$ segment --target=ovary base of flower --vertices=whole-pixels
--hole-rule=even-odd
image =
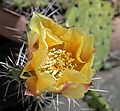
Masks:
[[[92,67],[94,57],[93,55],[94,51],[93,42],[93,36],[88,35],[78,27],[66,28],[63,27],[56,23],[51,19],[44,16],[36,12],[34,12],[32,17],[30,21],[30,30],[28,33],[28,60],[26,64],[20,77],[27,80],[26,81],[25,86],[26,86],[26,90],[35,96],[35,95],[39,95],[45,92],[50,92],[64,95],[65,97],[72,98],[80,98],[84,96],[84,94],[89,88],[91,84],[93,75],[94,75],[94,70],[90,67]],[[23,75],[27,72],[30,76],[30,77]]]

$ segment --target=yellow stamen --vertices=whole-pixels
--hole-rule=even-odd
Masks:
[[[66,52],[65,50],[57,49],[54,48],[49,50],[47,60],[46,60],[44,65],[42,66],[41,70],[44,72],[50,73],[54,78],[55,76],[55,79],[59,79],[62,73],[65,69],[76,70],[74,69],[78,66],[74,63],[75,61],[74,57],[73,59],[72,57],[72,53],[70,52]]]

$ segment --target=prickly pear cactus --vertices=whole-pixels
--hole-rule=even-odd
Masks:
[[[63,9],[67,9],[69,7],[76,1],[72,0],[56,0],[56,4],[57,2]]]
[[[41,6],[45,6],[47,4],[48,0],[6,0],[6,2],[10,3],[12,5],[20,8],[33,6],[34,5]]]
[[[79,26],[83,28],[89,33],[94,35],[95,39],[95,49],[96,47],[95,56],[95,61],[94,66],[96,70],[99,70],[102,66],[109,52],[110,46],[110,38],[112,30],[112,26],[111,26],[113,14],[113,10],[111,6],[110,2],[101,0],[77,0],[72,7],[69,7],[65,15],[66,19],[66,25],[71,26]]]
[[[111,107],[109,105],[105,99],[98,93],[94,91],[90,91],[85,95],[84,100],[85,101],[86,101],[90,107],[94,109],[96,111],[112,111]]]

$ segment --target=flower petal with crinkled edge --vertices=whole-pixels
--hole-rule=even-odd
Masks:
[[[81,58],[76,58],[76,56],[79,50],[79,56],[81,54],[81,50],[83,45],[83,38],[84,40],[83,36],[84,38],[83,33],[78,29],[80,28],[73,28],[75,27],[71,28],[62,36],[61,37],[61,38],[64,42],[64,50],[65,50],[72,53],[73,57],[77,59],[78,59],[79,62],[83,63],[85,62],[80,59]]]
[[[32,15],[30,26],[32,30],[33,28],[33,31],[39,32],[39,30],[38,30],[41,26],[39,24],[41,23],[42,24],[42,29],[46,31],[46,40],[48,47],[50,47],[56,45],[61,44],[64,42],[58,37],[62,35],[66,32],[66,29],[57,24],[53,22],[54,21],[48,18],[43,15],[37,13],[33,13],[33,17]]]
[[[33,28],[35,23],[36,25],[36,22],[41,22],[44,28],[48,29],[52,31],[52,35],[53,34],[58,37],[59,37],[65,34],[67,30],[68,29],[64,28],[56,23],[51,19],[47,17],[36,12],[35,13],[34,11],[33,16],[31,19],[32,23],[33,22],[32,24]],[[35,19],[37,20],[32,20]]]
[[[80,72],[79,71],[69,70],[65,70],[62,74],[58,81],[57,80],[56,86],[58,87],[66,82],[70,81],[74,82],[78,82],[83,83],[83,82],[85,78],[84,77],[86,76],[82,76]]]
[[[69,52],[73,52],[72,53],[74,57],[75,58],[81,63],[85,63],[89,61],[90,57],[91,58],[94,51],[93,42],[93,38],[91,35],[90,37],[87,35],[82,31],[79,30],[81,29],[74,27],[72,28],[71,28],[62,36],[61,37],[61,38],[64,42],[65,43],[64,48],[66,50]]]
[[[83,97],[85,92],[84,85],[80,84],[81,83],[70,82],[72,83],[68,83],[68,84],[61,92],[64,96],[72,99],[78,98],[82,98]]]
[[[36,41],[35,44],[34,46],[33,44],[33,48],[36,50],[31,52],[31,53],[28,51],[29,54],[27,55],[32,57],[31,58],[26,65],[21,75],[21,78],[25,78],[23,76],[24,72],[27,72],[29,70],[33,71],[31,70],[37,70],[40,66],[41,65],[43,64],[45,59],[46,59],[47,55],[48,48],[46,43],[45,40],[45,36],[46,38],[45,34],[46,34],[44,30],[41,29],[39,34],[37,35],[39,36],[36,36],[36,35],[32,37],[37,37]],[[29,41],[29,36],[28,39]],[[30,47],[29,45],[28,47]]]
[[[89,62],[85,64],[80,71],[82,77],[83,75],[84,77],[83,83],[85,84],[89,84],[92,80],[93,75],[94,77],[95,71],[91,68],[90,64],[91,66],[90,62]]]
[[[39,92],[48,91],[56,84],[56,81],[52,75],[48,73],[43,72],[43,73],[39,71],[36,72],[39,82],[39,87],[38,88]]]
[[[93,36],[87,36],[87,35],[84,37],[82,49],[81,52],[81,54],[77,56],[81,56],[79,57],[83,60],[82,61],[88,62],[91,58],[94,58],[92,56],[95,50],[94,46],[93,48],[94,40]]]
[[[49,48],[56,45],[63,44],[63,41],[59,38],[57,36],[53,35],[51,30],[47,30],[46,28],[46,42]]]
[[[28,91],[32,93],[34,95],[38,95],[39,93],[38,89],[39,85],[39,82],[37,76],[33,76],[28,78],[27,79],[25,84],[27,91]]]
[[[53,86],[54,86],[56,82],[52,75],[51,75],[47,73],[42,73],[39,71],[37,71],[36,74],[38,76],[32,76],[28,78],[27,77],[26,86],[27,90],[33,94],[34,95],[38,95],[45,91],[47,91],[51,90]]]
[[[54,89],[54,92],[62,93],[64,96],[71,98],[78,98],[83,97],[85,92],[86,92],[85,87],[87,85],[91,83],[91,79],[93,75],[93,71],[90,69],[89,64],[86,64],[81,71],[82,72],[71,70],[65,70],[62,74],[60,78],[57,82],[56,85],[56,90],[57,88],[56,92]],[[60,89],[60,86],[62,88],[63,86],[63,89]],[[61,90],[58,91],[58,88]]]

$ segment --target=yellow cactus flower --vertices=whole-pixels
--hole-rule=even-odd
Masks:
[[[26,86],[26,90],[32,94],[33,95],[39,95],[42,93],[47,92],[58,93],[64,95],[65,97],[72,98],[80,98],[84,96],[84,94],[88,89],[91,83],[93,75],[94,75],[94,70],[91,68],[93,63],[93,55],[94,51],[93,42],[93,37],[86,34],[79,28],[78,27],[66,28],[63,27],[54,22],[53,20],[42,15],[36,12],[34,12],[32,17],[30,21],[30,30],[28,33],[28,60],[26,64],[20,77],[27,80],[26,81],[25,86]],[[25,73],[29,73],[29,76],[26,76]]]

